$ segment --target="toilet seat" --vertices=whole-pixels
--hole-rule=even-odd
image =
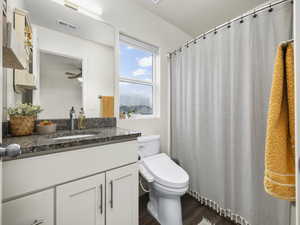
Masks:
[[[189,178],[188,174],[179,166],[169,158],[166,154],[162,153],[157,155],[156,155],[142,159],[142,163],[144,166],[148,171],[154,178],[155,182],[156,182],[161,185],[172,188],[184,188],[188,186]]]

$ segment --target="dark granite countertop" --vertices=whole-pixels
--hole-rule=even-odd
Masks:
[[[126,141],[136,140],[141,134],[141,133],[120,128],[114,127],[107,127],[105,128],[95,128],[91,129],[68,131],[70,130],[59,130],[55,133],[50,135],[35,135],[19,137],[8,137],[4,138],[2,146],[6,146],[10,144],[19,144],[21,147],[21,155],[14,157],[6,157],[8,156],[2,158],[3,161],[13,160],[37,156],[42,155],[74,150],[83,148],[109,144],[114,143],[118,143]],[[59,140],[55,139],[56,138],[67,136],[71,136],[72,135],[93,135],[88,137],[79,138]]]

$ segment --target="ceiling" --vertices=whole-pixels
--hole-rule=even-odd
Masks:
[[[54,30],[65,33],[70,35],[79,37],[83,39],[92,41],[100,43],[111,46],[115,45],[114,44],[114,28],[109,25],[98,20],[94,19],[63,6],[53,1],[49,0],[45,1],[46,0],[23,0],[25,4],[25,9],[29,12],[31,20],[33,24],[45,27]],[[59,25],[59,21],[63,22],[75,27],[76,28],[71,28],[68,26]],[[93,0],[89,0],[90,3]]]
[[[180,28],[180,29],[193,36],[196,36],[213,28],[252,9],[261,4],[266,2],[266,0],[161,0],[159,4],[155,4],[150,0],[132,0],[139,4],[143,7],[151,11],[155,14],[161,17],[170,23]]]
[[[62,64],[69,67],[70,69],[74,69],[78,71],[79,68],[82,68],[82,61],[78,59],[67,57],[59,55],[56,55],[45,52],[41,52],[40,57],[41,57],[41,61],[47,64],[50,63],[52,63],[53,66],[57,66],[59,63],[60,65]]]
[[[159,4],[155,4],[150,0],[130,0],[164,19],[192,36],[196,36],[246,12],[263,3],[267,2],[267,0],[160,0]],[[111,45],[112,28],[100,22],[74,12],[51,1],[24,0],[33,20],[36,24],[91,40],[102,39],[104,43]],[[72,0],[73,2],[77,2],[85,3],[88,7],[101,8],[105,1],[101,0]],[[76,26],[76,30],[65,29],[57,24],[57,20],[62,20],[70,23]],[[114,2],[119,0],[110,0]],[[93,28],[98,27],[98,30]]]

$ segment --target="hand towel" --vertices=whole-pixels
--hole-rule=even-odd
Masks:
[[[268,116],[265,155],[265,171],[264,184],[266,192],[277,198],[291,201],[295,200],[295,124],[294,87],[294,61],[293,44],[282,44],[278,47],[271,91]]]
[[[101,116],[105,118],[110,118],[114,117],[114,97],[112,96],[103,96],[101,98],[101,102],[102,114]]]

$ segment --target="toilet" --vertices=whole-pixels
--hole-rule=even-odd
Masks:
[[[167,155],[163,153],[160,153],[160,136],[143,136],[138,138],[138,153],[140,158],[139,165],[140,174],[149,182],[150,199],[147,205],[148,210],[155,219],[162,225],[182,225],[182,218],[180,197],[187,192],[189,183],[189,177],[185,170],[179,166]]]

